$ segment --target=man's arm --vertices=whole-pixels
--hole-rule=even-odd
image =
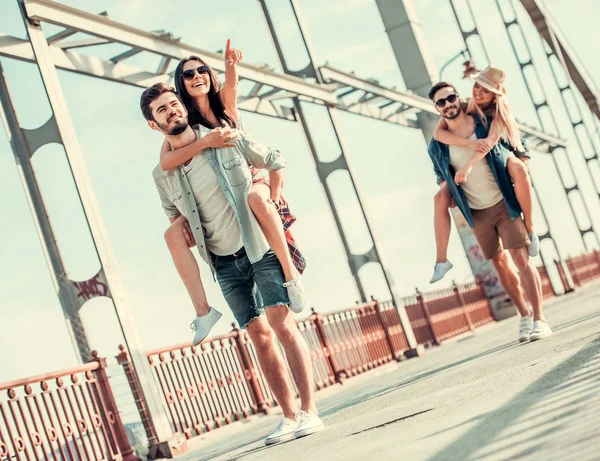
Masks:
[[[267,169],[269,172],[285,168],[286,164],[284,159],[278,150],[273,149],[256,140],[252,139],[248,134],[244,132],[242,138],[241,153],[249,164],[259,169]]]
[[[432,151],[437,148],[435,145],[436,142],[434,138],[430,143],[428,150],[428,153],[432,162],[435,175],[436,175],[437,180],[437,184],[440,185],[445,181],[441,172],[434,157],[435,157]]]
[[[284,177],[283,169],[279,169],[277,170],[273,170],[269,172],[270,199],[276,204],[279,204],[283,187]]]
[[[160,183],[160,182],[155,179],[155,185],[157,189],[162,206],[165,213],[169,219],[171,223],[178,218],[181,214],[173,202],[170,200],[168,195]]]

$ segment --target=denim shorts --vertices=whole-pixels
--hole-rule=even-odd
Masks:
[[[273,251],[269,250],[260,261],[251,264],[244,251],[237,255],[221,256],[212,255],[217,281],[226,300],[240,328],[246,328],[249,323],[264,313],[264,308],[274,306],[290,304],[287,290],[284,286],[285,280],[282,268]]]

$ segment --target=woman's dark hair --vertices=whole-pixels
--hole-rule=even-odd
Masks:
[[[200,114],[186,88],[183,78],[183,66],[189,61],[196,61],[209,68],[209,74],[211,85],[208,93],[209,105],[215,116],[219,120],[226,123],[233,128],[237,128],[237,124],[228,113],[219,95],[220,87],[220,82],[214,71],[204,62],[197,56],[191,56],[181,60],[175,70],[174,79],[175,87],[183,102],[188,112],[189,121],[189,125],[192,126],[199,124],[209,128],[215,128],[212,124]]]

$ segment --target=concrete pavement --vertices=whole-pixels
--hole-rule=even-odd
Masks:
[[[458,460],[600,460],[600,284],[595,284],[549,304],[545,313],[556,334],[545,340],[521,345],[517,343],[518,320],[514,318],[482,328],[476,333],[428,350],[423,357],[385,366],[349,380],[344,384],[317,393],[318,405],[327,426],[325,430],[312,436],[266,448],[262,440],[277,424],[281,414],[256,417],[207,434],[190,441],[190,452],[178,459],[182,461],[206,459],[225,460],[345,461],[354,460],[422,460],[435,461]]]

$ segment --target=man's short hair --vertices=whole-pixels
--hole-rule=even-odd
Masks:
[[[173,93],[179,100],[183,104],[180,97],[177,93],[173,87],[171,87],[164,83],[156,83],[150,87],[145,90],[142,94],[140,100],[140,107],[142,112],[144,116],[147,121],[154,120],[150,104],[161,95],[167,93]]]
[[[444,88],[449,87],[455,90],[456,92],[456,88],[452,85],[446,82],[438,82],[430,90],[428,95],[431,100],[434,101],[434,97],[436,93],[440,90]]]

